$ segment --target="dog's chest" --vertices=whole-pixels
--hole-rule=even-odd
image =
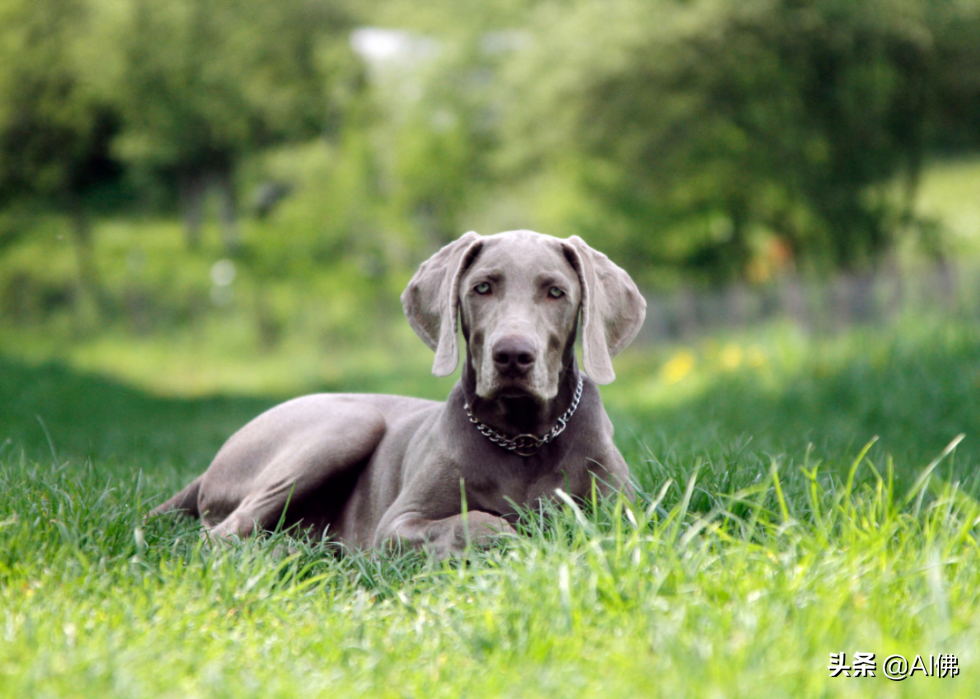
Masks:
[[[540,500],[549,500],[555,497],[555,490],[559,489],[576,494],[581,488],[580,479],[577,473],[571,474],[564,470],[536,473],[530,469],[518,470],[502,469],[489,478],[483,479],[478,483],[467,483],[466,487],[468,506],[473,509],[479,509],[505,515],[515,513],[515,507],[532,507]]]

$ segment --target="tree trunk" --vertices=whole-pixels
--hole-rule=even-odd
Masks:
[[[203,221],[205,196],[207,191],[207,178],[201,170],[190,167],[179,172],[177,176],[181,211],[184,219],[185,229],[185,239],[187,250],[198,250],[201,245],[201,233]]]
[[[71,235],[75,249],[78,272],[77,295],[75,304],[77,317],[80,326],[86,328],[98,322],[101,317],[108,309],[108,302],[103,290],[93,252],[93,234],[89,217],[79,202],[73,197],[68,197],[71,201],[69,208]]]
[[[220,207],[219,212],[223,242],[226,253],[231,256],[235,255],[240,249],[240,239],[238,227],[238,201],[233,179],[233,171],[230,167],[226,169],[224,167],[215,174],[215,182],[220,198]]]

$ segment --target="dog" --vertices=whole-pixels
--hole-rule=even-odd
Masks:
[[[521,229],[485,237],[470,231],[422,264],[401,297],[407,319],[418,336],[435,352],[433,375],[451,375],[459,363],[458,327],[466,343],[462,373],[445,403],[402,396],[363,394],[314,394],[290,400],[256,417],[226,441],[205,473],[149,515],[178,511],[200,518],[210,539],[235,538],[286,525],[360,549],[406,546],[423,548],[441,558],[491,543],[494,537],[513,535],[519,509],[555,496],[556,488],[583,499],[594,486],[603,494],[618,492],[633,498],[628,467],[613,441],[613,427],[603,407],[597,386],[615,379],[611,359],[630,343],[642,325],[647,304],[629,275],[575,235],[565,240]],[[578,368],[574,348],[580,321],[584,374]]]

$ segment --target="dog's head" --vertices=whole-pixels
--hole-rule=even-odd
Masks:
[[[513,231],[485,237],[472,232],[440,250],[421,266],[401,297],[406,316],[416,333],[436,354],[432,372],[439,377],[451,374],[458,364],[457,327],[459,318],[468,344],[468,357],[475,375],[477,395],[488,400],[522,394],[544,402],[556,396],[563,359],[573,346],[580,310],[581,316],[584,372],[597,383],[606,384],[615,378],[610,359],[627,346],[639,331],[645,315],[645,301],[628,274],[576,236],[564,240],[528,231]]]

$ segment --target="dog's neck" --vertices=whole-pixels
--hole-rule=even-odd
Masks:
[[[464,398],[470,407],[475,418],[506,435],[530,434],[541,437],[554,426],[557,420],[571,405],[579,379],[579,371],[572,348],[563,357],[563,366],[559,376],[558,391],[553,400],[541,401],[531,397],[502,397],[491,400],[479,397],[476,392],[476,377],[470,361],[464,363],[460,381]]]

